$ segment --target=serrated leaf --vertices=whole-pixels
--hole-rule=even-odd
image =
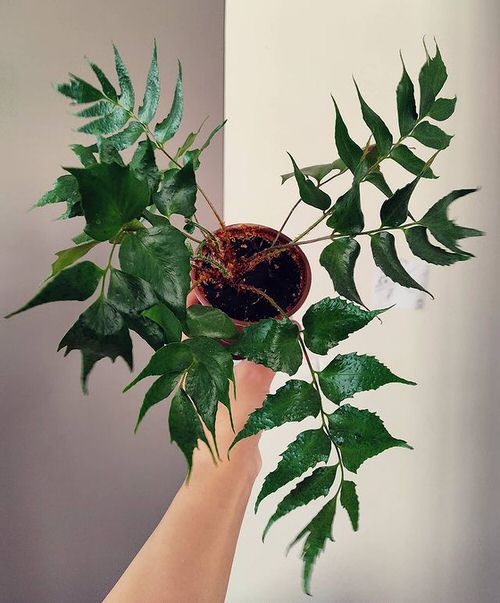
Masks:
[[[335,136],[335,142],[340,157],[353,174],[361,160],[363,153],[362,149],[353,141],[349,135],[347,128],[343,120],[336,102],[333,98],[336,113]]]
[[[364,217],[361,208],[360,189],[358,184],[354,184],[349,190],[336,201],[331,211],[331,215],[327,221],[327,226],[333,228],[335,232],[342,234],[357,234],[363,230],[364,226]]]
[[[294,159],[290,153],[288,153],[293,165],[295,179],[299,189],[300,196],[303,202],[318,209],[325,211],[331,206],[331,199],[328,194],[323,191],[304,175],[302,171],[298,167]]]
[[[174,214],[178,214],[188,218],[192,217],[195,212],[196,208],[195,204],[196,200],[197,188],[193,166],[190,162],[180,169],[176,168],[169,169],[165,173],[160,191],[153,196],[153,200],[156,206],[161,213],[168,217]]]
[[[384,156],[388,155],[393,143],[392,134],[382,119],[365,101],[361,94],[357,83],[354,81],[358,97],[361,107],[363,119],[370,130],[374,137],[379,155]]]
[[[170,111],[166,118],[155,126],[155,135],[159,143],[162,144],[169,140],[174,136],[178,129],[182,120],[183,114],[183,99],[182,76],[182,70],[180,62],[178,62],[178,73],[175,91]]]
[[[346,403],[328,417],[332,441],[340,448],[344,465],[349,471],[356,473],[360,466],[368,459],[392,447],[400,447],[412,449],[405,441],[393,438],[386,429],[382,421],[376,414],[366,410],[360,410]]]
[[[304,381],[292,379],[274,393],[267,395],[262,406],[250,414],[245,425],[235,438],[229,450],[240,440],[258,433],[262,430],[268,430],[282,425],[289,422],[301,421],[309,416],[316,417],[321,411],[321,399],[313,385]]]
[[[100,100],[94,104],[83,109],[79,111],[74,114],[75,116],[83,118],[96,117],[101,117],[109,114],[115,109],[115,105],[107,100]]]
[[[70,73],[70,83],[56,84],[55,89],[62,94],[72,99],[77,104],[94,102],[104,98],[103,93],[84,80]]]
[[[328,461],[331,449],[331,441],[322,428],[301,432],[294,441],[288,445],[287,449],[281,454],[281,459],[276,469],[266,476],[263,484],[255,504],[255,512],[256,512],[262,500],[296,478],[300,477],[304,473],[310,468],[322,462],[326,463]]]
[[[222,311],[216,308],[197,304],[190,306],[187,310],[186,322],[188,335],[192,337],[199,336],[204,336],[216,339],[234,339],[238,336],[239,332],[230,318]]]
[[[401,59],[403,67],[403,73],[396,90],[399,128],[401,136],[405,136],[409,134],[415,125],[417,120],[417,115],[413,83],[406,69],[403,59],[401,54]]]
[[[448,218],[448,208],[452,202],[460,198],[476,191],[478,189],[459,189],[453,191],[441,199],[433,205],[419,222],[421,225],[426,226],[435,238],[439,242],[452,251],[461,254],[465,253],[457,243],[460,239],[479,236],[485,234],[478,230],[459,226],[452,220]]]
[[[130,168],[139,179],[146,181],[152,194],[156,192],[160,181],[160,172],[156,163],[154,148],[152,142],[148,139],[139,143],[134,153],[130,164]]]
[[[390,155],[390,157],[409,172],[415,175],[420,175],[424,178],[436,178],[430,166],[426,167],[426,163],[415,155],[407,146],[401,144],[394,148]]]
[[[73,300],[82,301],[87,299],[94,293],[103,274],[103,270],[88,260],[65,269],[49,280],[45,286],[26,304],[19,309],[7,315],[6,319],[34,307],[42,304],[60,301],[69,301]]]
[[[420,175],[403,187],[399,189],[381,205],[380,216],[382,226],[396,228],[405,222],[408,217],[408,207],[410,199],[420,179]]]
[[[183,318],[185,311],[185,302],[190,282],[190,253],[184,243],[185,239],[183,234],[163,219],[160,226],[128,234],[124,237],[119,254],[121,268],[126,272],[142,278],[151,284],[160,298],[179,318]]]
[[[115,89],[108,78],[102,70],[101,68],[91,61],[87,61],[95,74],[101,85],[103,93],[109,98],[116,101],[118,97]]]
[[[310,307],[303,316],[304,336],[306,345],[312,352],[324,355],[341,341],[346,339],[350,334],[364,327],[374,318],[385,311],[386,309],[367,311],[340,298],[326,297]]]
[[[109,164],[115,163],[120,166],[124,168],[124,163],[122,158],[119,152],[114,145],[109,139],[99,137],[97,145],[99,154],[100,163],[104,163]]]
[[[429,240],[427,230],[424,226],[417,226],[410,229],[405,229],[405,235],[409,246],[413,254],[423,260],[429,263],[439,265],[450,265],[458,261],[464,261],[469,259],[473,256],[467,252],[453,253],[432,244]]]
[[[130,117],[129,113],[125,109],[115,108],[113,111],[98,119],[94,120],[79,128],[78,131],[84,133],[99,136],[113,133],[122,128],[126,124]]]
[[[288,550],[307,534],[301,557],[304,563],[303,576],[303,587],[306,594],[310,595],[310,583],[312,571],[316,560],[325,547],[327,540],[333,541],[332,526],[335,514],[337,501],[337,496],[327,502],[319,512],[312,520],[299,534],[289,546]]]
[[[356,393],[377,389],[385,384],[394,383],[400,383],[410,385],[415,385],[415,383],[394,375],[387,367],[372,356],[358,355],[354,353],[349,354],[336,356],[318,375],[321,388],[326,397],[336,404],[340,404],[343,400],[353,397]]]
[[[32,207],[41,207],[50,204],[65,202],[67,205],[67,209],[60,219],[81,215],[82,211],[81,206],[81,197],[78,185],[78,182],[74,176],[68,174],[59,177],[54,184],[53,188],[42,196]]]
[[[134,90],[128,71],[116,46],[113,45],[116,72],[117,74],[120,87],[120,93],[119,100],[121,105],[128,111],[133,111],[135,102],[135,95]]]
[[[391,189],[387,183],[383,175],[380,171],[374,171],[370,173],[365,177],[365,181],[370,183],[383,193],[384,195],[389,196],[393,194]]]
[[[97,150],[96,145],[85,146],[78,144],[74,144],[69,146],[77,156],[84,167],[90,167],[96,164],[97,162],[94,154]]]
[[[433,119],[440,121],[444,121],[448,119],[454,113],[457,100],[456,96],[453,98],[440,98],[436,100],[430,110],[428,115]]]
[[[123,314],[127,314],[138,315],[158,302],[157,297],[151,285],[146,281],[121,271],[115,268],[112,268],[110,276],[108,294],[108,302]]]
[[[109,239],[118,233],[121,227],[133,219],[140,216],[144,208],[148,205],[150,196],[147,183],[139,179],[129,167],[122,167],[116,164],[99,164],[90,168],[68,168],[69,172],[77,179],[82,201],[83,210],[87,224],[84,231],[97,240],[101,241]]]
[[[276,371],[281,371],[292,375],[297,372],[302,362],[302,351],[298,341],[299,331],[298,326],[286,318],[281,319],[263,319],[257,323],[244,328],[239,338],[231,347],[232,352],[256,363],[261,364]]]
[[[277,520],[299,507],[307,504],[320,497],[327,496],[335,480],[338,465],[332,466],[324,466],[316,468],[311,475],[305,478],[278,504],[277,509],[268,522],[263,533],[262,540],[264,540],[266,535],[270,528]]]
[[[179,382],[182,374],[172,373],[173,374],[167,373],[156,380],[147,391],[144,398],[134,430],[136,432],[141,422],[150,408],[167,398],[173,391]]]
[[[106,139],[112,143],[117,150],[121,151],[133,145],[144,131],[144,127],[139,122],[133,121],[128,124],[126,128],[121,131],[111,135]]]
[[[360,252],[360,245],[355,239],[348,237],[342,237],[335,240],[326,247],[325,247],[320,256],[320,263],[328,272],[333,282],[334,287],[337,293],[344,297],[361,305],[364,305],[357,290],[354,279],[354,272],[355,264]]]
[[[169,421],[169,426],[171,441],[177,444],[186,458],[188,466],[188,478],[191,472],[193,451],[198,447],[198,441],[200,440],[209,446],[200,420],[191,401],[188,396],[182,388],[179,388],[173,398],[170,406]]]
[[[396,249],[394,236],[389,232],[382,232],[371,236],[371,247],[374,260],[376,264],[382,271],[387,276],[395,282],[405,287],[417,289],[425,292],[432,296],[429,292],[410,276],[404,268],[398,258]]]
[[[142,312],[142,316],[151,320],[160,326],[165,336],[165,343],[169,343],[176,342],[181,340],[182,330],[181,324],[173,312],[168,307],[163,304],[157,304]]]
[[[334,170],[341,172],[345,171],[347,168],[343,161],[338,159],[330,163],[314,165],[301,168],[298,169],[306,176],[308,176],[316,180],[318,184],[330,173]],[[281,184],[283,184],[288,180],[294,176],[294,171],[280,176],[282,180]]]
[[[453,136],[448,135],[438,127],[425,121],[418,124],[413,131],[412,136],[414,138],[426,146],[435,149],[442,150],[448,147]]]
[[[160,89],[159,74],[157,58],[157,50],[156,39],[154,42],[151,62],[146,82],[146,87],[142,105],[139,109],[138,115],[139,119],[142,123],[149,124],[156,112],[160,97]]]
[[[431,58],[428,54],[426,61],[419,74],[420,99],[419,118],[425,117],[431,109],[437,96],[447,80],[447,72],[440,53],[439,47],[436,44],[436,55]]]
[[[354,482],[347,480],[343,480],[340,496],[340,502],[348,514],[354,531],[357,531],[359,526],[359,500],[356,491],[356,486]]]
[[[93,241],[56,252],[57,260],[52,263],[51,277],[53,277],[85,255],[94,247],[99,243],[96,241]]]

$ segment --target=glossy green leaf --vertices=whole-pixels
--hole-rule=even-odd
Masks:
[[[160,298],[181,319],[185,313],[185,304],[190,282],[190,253],[184,243],[185,238],[181,232],[164,220],[160,226],[128,234],[124,237],[119,254],[121,268],[126,272],[142,278],[151,284]]]
[[[68,268],[60,272],[50,279],[44,287],[26,304],[19,309],[7,315],[6,318],[10,317],[34,307],[42,304],[60,301],[76,300],[81,301],[88,299],[95,291],[103,273],[102,269],[89,261],[85,261]]]
[[[368,174],[365,178],[366,182],[370,183],[383,193],[384,195],[389,196],[393,194],[391,189],[387,183],[383,175],[380,171],[375,171]]]
[[[407,71],[401,54],[401,58],[403,69],[403,73],[396,91],[399,129],[401,136],[405,136],[409,134],[417,122],[417,115],[413,83]]]
[[[117,74],[120,87],[120,91],[119,102],[126,110],[133,111],[135,103],[135,95],[134,90],[128,71],[116,46],[113,45],[116,72]]]
[[[337,405],[344,400],[352,397],[357,393],[376,389],[388,383],[400,383],[410,385],[415,385],[415,383],[394,375],[387,367],[372,356],[350,354],[336,356],[318,375],[321,388],[326,397]]]
[[[59,177],[54,184],[54,186],[50,191],[46,193],[35,203],[33,207],[41,207],[50,204],[65,202],[67,205],[67,211],[59,218],[62,219],[72,217],[82,214],[81,201],[81,197],[78,185],[78,182],[74,176],[68,174]]]
[[[343,120],[336,102],[333,98],[336,113],[335,136],[335,142],[340,157],[347,167],[354,173],[361,160],[363,153],[362,149],[353,141],[349,135],[347,128]]]
[[[190,162],[180,169],[173,168],[165,172],[161,188],[159,192],[154,195],[153,200],[156,206],[160,212],[168,217],[174,214],[179,214],[188,218],[192,217],[195,212],[196,208],[195,204],[196,200],[197,188],[193,166]]]
[[[93,238],[88,235],[84,232],[83,232],[78,235],[77,235],[71,239],[76,245],[80,245],[92,242],[95,242]]]
[[[55,84],[55,89],[60,93],[72,99],[76,103],[88,103],[100,100],[104,98],[103,93],[87,82],[80,78],[70,73],[70,79],[69,83],[59,84]]]
[[[408,207],[410,199],[421,177],[417,176],[414,180],[398,190],[382,204],[380,212],[381,224],[385,227],[390,227],[394,228],[399,226],[407,220],[408,216]]]
[[[363,119],[370,130],[374,137],[379,155],[384,156],[388,155],[393,143],[392,134],[384,122],[380,117],[365,101],[361,94],[358,86],[356,82],[354,82],[361,107]]]
[[[69,146],[77,156],[84,167],[90,167],[96,164],[97,162],[94,154],[97,150],[96,145],[85,146],[80,144],[74,144]]]
[[[448,119],[454,113],[457,100],[456,96],[453,98],[440,98],[435,101],[428,115],[433,119],[440,121],[444,121]]]
[[[367,311],[340,298],[327,297],[309,307],[303,317],[304,335],[306,345],[312,352],[324,355],[341,341],[346,339],[350,334],[364,327],[374,318],[385,311],[386,309]]]
[[[429,241],[427,230],[424,226],[417,226],[410,229],[405,230],[406,239],[413,254],[418,257],[429,263],[439,265],[450,265],[458,261],[464,261],[472,258],[471,254],[464,252],[457,253],[451,252],[434,245]]]
[[[308,476],[298,483],[294,489],[278,504],[277,509],[268,522],[264,530],[262,539],[264,539],[271,526],[279,519],[299,507],[307,504],[318,498],[327,496],[335,480],[338,465],[332,466],[324,466],[316,468],[310,476]]]
[[[281,454],[281,459],[278,464],[277,468],[266,476],[263,484],[255,504],[255,512],[256,512],[262,500],[288,483],[299,477],[310,468],[315,466],[319,463],[326,463],[329,459],[331,448],[331,441],[323,429],[315,429],[301,432],[294,441],[288,445],[287,449]]]
[[[316,180],[318,184],[329,174],[334,170],[341,172],[345,171],[348,168],[340,158],[330,163],[308,166],[303,168],[299,168],[302,173],[306,176],[308,176]],[[295,175],[293,171],[286,174],[281,175],[282,183],[283,184]]]
[[[222,311],[216,308],[196,304],[191,306],[187,310],[187,319],[186,317],[187,332],[191,337],[198,336],[204,336],[219,339],[234,339],[238,337],[239,332],[230,318]]]
[[[374,260],[376,264],[382,271],[387,276],[395,282],[405,287],[417,289],[425,292],[432,296],[429,292],[410,276],[401,263],[397,255],[394,236],[389,232],[382,232],[371,236],[371,247]]]
[[[298,326],[286,318],[281,319],[264,319],[255,324],[246,327],[242,332],[239,338],[231,347],[232,352],[256,363],[261,364],[276,371],[281,371],[292,375],[296,373],[302,363],[302,351],[298,341],[299,331]]]
[[[89,168],[68,168],[71,174],[77,179],[82,200],[83,210],[87,224],[84,231],[98,241],[102,241],[110,238],[117,234],[122,226],[140,215],[149,202],[149,189],[147,183],[139,179],[129,167],[122,167],[116,164],[100,164]]]
[[[88,106],[81,110],[75,113],[75,116],[83,118],[94,117],[102,117],[108,115],[113,112],[116,107],[115,105],[107,100],[100,100],[92,105]]]
[[[267,395],[262,406],[250,414],[244,427],[237,435],[231,445],[230,449],[240,440],[258,433],[262,430],[269,430],[289,422],[301,421],[308,417],[315,417],[320,413],[321,407],[320,397],[313,385],[304,381],[292,379],[274,393]]]
[[[158,324],[146,317],[134,314],[123,315],[126,324],[129,329],[135,332],[156,351],[162,347],[167,343],[171,343],[167,339],[162,329]]]
[[[438,127],[425,121],[418,124],[413,131],[412,136],[414,138],[426,146],[435,149],[442,150],[448,147],[453,136],[448,135]]]
[[[170,406],[169,421],[169,426],[171,441],[177,444],[186,458],[188,466],[188,478],[191,472],[193,452],[197,447],[200,440],[209,446],[201,422],[191,401],[188,396],[182,388],[179,388],[173,398]]]
[[[97,240],[56,252],[57,259],[52,264],[51,277],[55,276],[64,269],[73,264],[82,257],[86,255],[90,250],[98,244]]]
[[[356,473],[360,466],[368,459],[375,456],[392,447],[399,447],[413,449],[405,441],[393,438],[386,429],[382,421],[376,414],[366,410],[360,410],[346,403],[328,417],[331,436],[333,441],[341,450],[344,466],[350,471]]]
[[[148,139],[139,143],[130,162],[130,168],[139,179],[147,182],[151,193],[155,193],[158,187],[160,180],[160,172],[156,163],[154,148],[152,142]]]
[[[182,374],[172,373],[167,373],[156,380],[147,391],[144,398],[134,430],[136,432],[142,420],[151,407],[166,399],[173,391],[179,382]]]
[[[356,491],[356,486],[354,482],[347,480],[343,480],[340,498],[340,502],[348,514],[354,531],[357,531],[359,526],[359,500]]]
[[[426,167],[426,163],[415,155],[407,146],[401,144],[394,148],[390,155],[390,157],[409,172],[415,175],[420,175],[424,178],[436,178],[430,166]]]
[[[156,112],[160,98],[160,86],[158,65],[157,58],[157,50],[156,39],[153,45],[152,58],[146,82],[146,87],[142,105],[139,109],[138,115],[139,119],[142,123],[149,124]]]
[[[140,123],[133,121],[128,124],[126,128],[108,137],[107,140],[112,143],[117,150],[121,151],[133,145],[144,132],[144,127]]]
[[[318,209],[325,211],[331,206],[331,200],[330,196],[314,184],[312,181],[308,179],[298,167],[292,156],[288,153],[293,165],[295,178],[299,189],[300,196],[303,202]]]
[[[114,87],[110,81],[101,68],[91,61],[87,61],[95,74],[101,85],[103,93],[109,98],[116,102],[118,97],[117,93]]]
[[[427,227],[437,241],[452,251],[461,254],[465,253],[458,244],[458,240],[471,237],[482,236],[484,232],[474,229],[460,226],[448,217],[448,209],[451,203],[460,198],[476,191],[478,189],[460,189],[451,192],[433,205],[419,222],[422,225]]]
[[[337,200],[332,209],[331,214],[327,221],[327,226],[331,227],[336,233],[345,234],[357,234],[363,230],[364,226],[364,217],[361,208],[360,189],[358,184],[354,184],[349,190]]]
[[[125,164],[119,152],[114,145],[109,139],[99,137],[97,145],[99,154],[100,163],[104,163],[109,164],[115,163],[123,168]]]
[[[156,125],[154,132],[159,143],[162,144],[169,140],[174,136],[178,129],[182,120],[183,114],[183,98],[182,75],[182,70],[180,62],[178,64],[178,73],[176,86],[170,111],[167,117],[162,121]]]
[[[111,134],[122,128],[126,124],[130,117],[129,112],[118,107],[111,112],[98,119],[92,121],[79,128],[78,131],[84,133],[98,136],[102,135]]]
[[[142,316],[151,320],[160,326],[164,334],[166,343],[176,342],[181,340],[182,332],[182,328],[181,324],[173,312],[168,307],[163,304],[157,304],[147,309],[142,312]]]
[[[320,263],[328,272],[333,282],[334,287],[337,293],[342,296],[361,305],[364,305],[357,290],[354,279],[354,274],[355,264],[360,252],[360,245],[355,239],[348,237],[342,237],[335,240],[324,248],[320,256]]]
[[[420,99],[419,118],[425,117],[431,109],[437,96],[447,80],[447,72],[438,47],[436,44],[436,53],[434,57],[427,56],[426,61],[419,74]]]
[[[123,314],[140,314],[145,310],[156,304],[158,300],[152,287],[147,281],[113,268],[110,275],[108,294],[108,302]]]

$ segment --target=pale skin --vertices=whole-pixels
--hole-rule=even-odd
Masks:
[[[105,599],[105,603],[224,603],[234,555],[241,525],[253,485],[261,466],[261,459],[258,447],[259,434],[242,440],[231,450],[230,461],[227,460],[227,451],[235,436],[231,428],[227,409],[219,404],[216,427],[217,439],[222,461],[215,466],[207,448],[202,442],[194,452],[192,473],[188,481],[184,482],[159,524]],[[237,396],[230,395],[236,434],[243,427],[250,413],[261,405],[269,389],[275,373],[269,369],[244,360],[235,367]]]

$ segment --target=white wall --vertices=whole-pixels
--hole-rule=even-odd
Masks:
[[[361,144],[369,137],[360,115],[351,78],[354,74],[368,102],[396,129],[395,90],[401,71],[398,52],[401,48],[414,78],[424,60],[421,36],[437,37],[450,74],[446,91],[459,97],[457,111],[447,128],[457,136],[435,164],[440,180],[420,184],[414,206],[417,215],[451,189],[482,184],[481,192],[458,203],[455,212],[463,223],[487,230],[487,238],[466,242],[478,259],[449,268],[431,267],[430,288],[437,298],[420,311],[394,310],[385,316],[383,325],[374,324],[342,344],[341,350],[375,354],[397,373],[417,381],[418,387],[389,386],[357,397],[356,403],[380,412],[392,434],[412,442],[416,451],[392,450],[362,466],[358,478],[361,509],[360,533],[352,534],[345,518],[339,519],[335,529],[336,543],[328,545],[316,568],[312,586],[317,603],[414,603],[429,602],[490,603],[500,598],[500,525],[497,513],[500,489],[497,439],[500,434],[497,387],[498,355],[499,238],[498,165],[499,138],[498,9],[494,0],[359,1],[350,3],[289,0],[228,0],[226,19],[226,68],[225,213],[228,223],[248,221],[277,226],[297,196],[293,182],[280,188],[279,174],[291,169],[285,151],[290,151],[301,164],[326,162],[334,158],[332,91],[352,132]],[[227,603],[298,603],[309,599],[300,592],[298,547],[285,558],[284,547],[312,517],[312,508],[299,509],[274,527],[263,546],[259,537],[278,496],[263,504],[257,518],[249,507],[238,548]],[[288,427],[263,437],[264,474],[275,467],[278,455],[299,429]],[[332,293],[331,283],[316,261],[322,246],[307,248],[315,269],[310,302]],[[374,277],[374,265],[366,248],[356,272],[362,296],[371,299]],[[365,184],[364,208],[374,225],[382,196]],[[297,233],[315,218],[315,210],[301,209],[286,232]],[[402,183],[402,171],[395,165],[384,168],[392,184]],[[347,179],[330,188],[333,197],[347,190]]]

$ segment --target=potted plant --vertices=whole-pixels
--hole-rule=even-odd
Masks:
[[[432,57],[428,52],[419,76],[419,106],[417,110],[413,83],[405,67],[396,92],[399,134],[395,137],[356,87],[363,119],[372,136],[363,147],[352,140],[335,100],[335,141],[339,158],[331,163],[300,168],[290,155],[292,171],[282,177],[282,181],[294,180],[300,194],[280,228],[250,224],[226,225],[195,176],[204,152],[223,124],[217,126],[200,145],[200,130],[190,134],[174,151],[171,143],[183,116],[182,74],[180,65],[170,113],[152,127],[161,94],[155,43],[142,104],[136,103],[134,88],[120,53],[114,48],[119,92],[97,64],[89,63],[98,83],[91,84],[76,76],[55,88],[81,107],[76,115],[87,120],[80,131],[97,137],[93,144],[71,146],[82,166],[69,167],[35,206],[66,203],[61,219],[84,220],[84,229],[68,248],[57,252],[50,276],[38,294],[13,315],[46,302],[93,299],[62,339],[58,349],[80,350],[82,359],[81,383],[86,393],[89,374],[97,361],[122,357],[132,370],[132,330],[153,348],[152,358],[125,389],[146,378],[154,378],[140,407],[136,429],[152,406],[170,397],[169,421],[170,437],[183,450],[190,471],[193,451],[201,443],[210,449],[216,464],[218,455],[215,421],[219,401],[231,412],[229,390],[233,381],[233,358],[246,358],[292,377],[253,412],[231,446],[257,432],[314,417],[318,425],[299,434],[283,453],[277,467],[266,477],[255,506],[293,480],[300,480],[279,503],[264,532],[287,513],[318,498],[326,497],[325,504],[291,544],[303,539],[304,589],[309,592],[312,567],[332,533],[332,526],[338,506],[346,510],[354,530],[358,530],[359,506],[354,477],[364,461],[392,447],[412,448],[403,440],[392,436],[377,415],[347,402],[359,392],[376,389],[388,383],[415,384],[391,372],[374,357],[354,353],[336,354],[321,372],[314,369],[310,354],[329,355],[339,343],[389,309],[368,309],[357,291],[354,272],[362,241],[370,245],[375,264],[393,281],[405,287],[426,290],[408,274],[398,258],[395,235],[404,237],[413,254],[426,262],[444,267],[473,257],[459,246],[462,239],[481,235],[481,231],[456,225],[448,216],[449,206],[475,189],[457,189],[431,205],[423,216],[414,217],[409,206],[421,178],[434,179],[433,162],[452,140],[435,122],[443,122],[453,114],[457,99],[439,96],[448,76],[438,46]],[[332,295],[313,303],[304,313],[301,326],[290,317],[305,303],[311,283],[311,268],[303,250],[308,243],[325,241],[319,261],[333,282]],[[365,226],[360,194],[365,182],[381,191],[380,224]],[[317,219],[292,239],[283,233],[290,217],[302,202],[317,209]],[[394,192],[382,174],[383,161],[394,161],[411,175],[408,183]],[[207,203],[219,223],[214,233],[197,221],[196,204]],[[100,244],[109,246],[109,260],[102,268],[84,257]],[[415,141],[432,150],[429,158],[421,159],[410,147]],[[292,378],[305,361],[310,373],[310,380]],[[328,235],[316,237],[313,230],[322,223],[330,229]],[[130,163],[125,163],[121,152],[136,144]],[[200,304],[187,307],[186,296],[193,290]],[[184,223],[178,228],[172,224],[171,216],[180,216]]]

